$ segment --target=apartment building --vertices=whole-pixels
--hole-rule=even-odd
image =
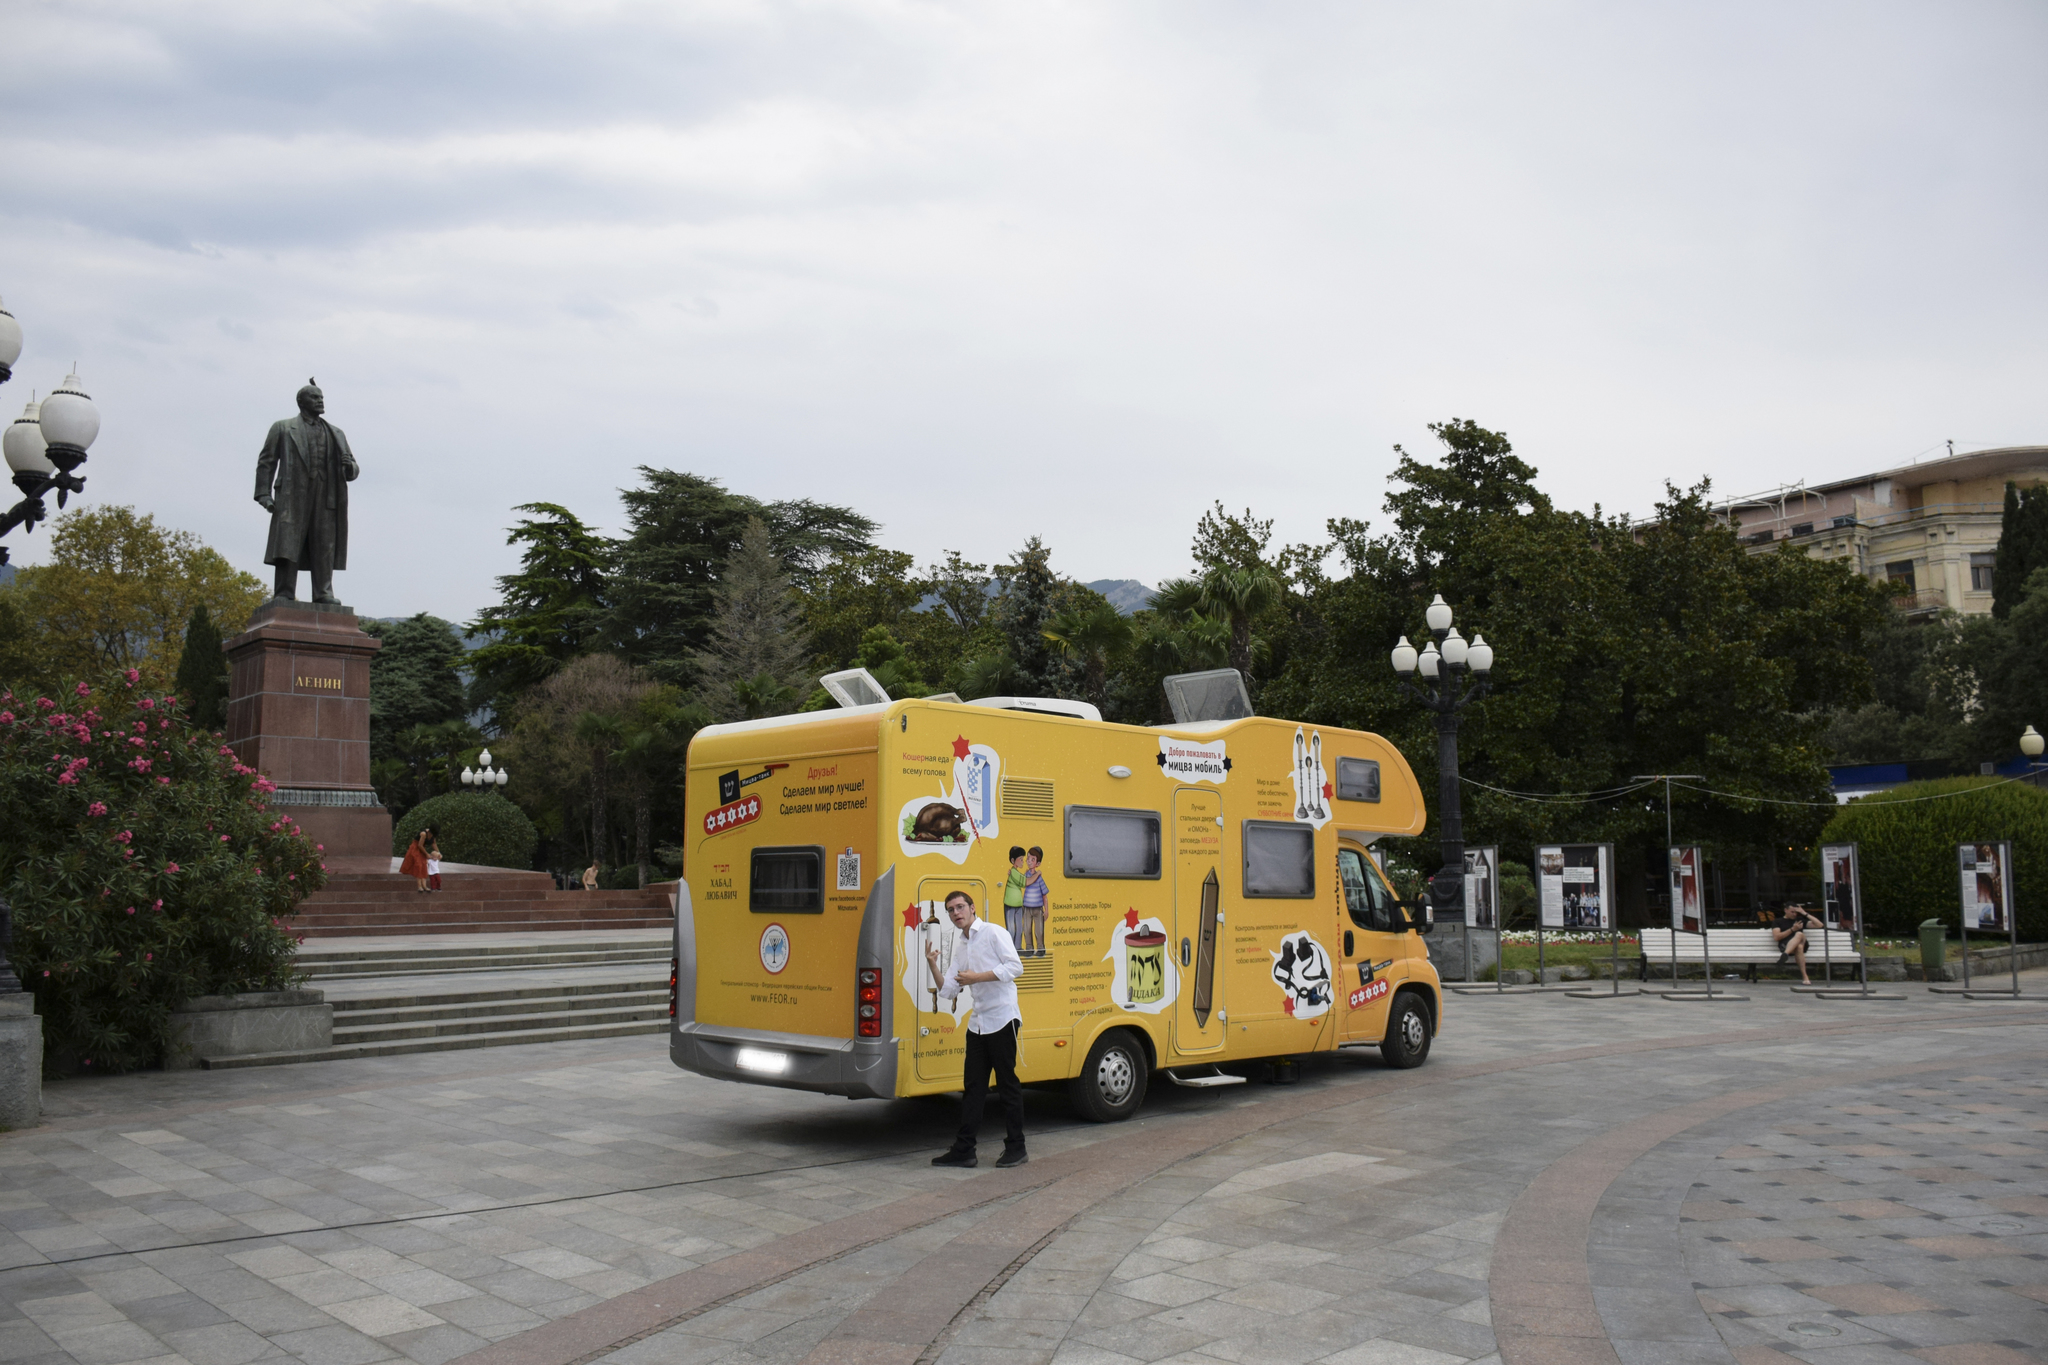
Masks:
[[[1898,607],[1909,615],[1930,616],[1944,609],[1970,614],[1990,613],[1992,564],[2001,529],[2004,490],[2008,481],[2023,486],[2048,483],[2048,446],[2034,445],[1982,450],[1816,486],[1789,485],[1766,494],[1732,500],[1721,507],[1754,553],[1768,552],[1787,539],[1817,558],[1846,560],[1868,577],[1899,583],[1904,590]]]

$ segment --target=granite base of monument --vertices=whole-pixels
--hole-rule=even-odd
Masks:
[[[224,644],[230,670],[226,739],[241,761],[278,784],[272,801],[331,856],[370,857],[390,854],[392,821],[370,784],[369,727],[370,660],[382,645],[358,627],[356,614],[346,606],[272,599],[255,610],[245,631]]]

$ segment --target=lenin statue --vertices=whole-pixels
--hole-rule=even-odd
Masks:
[[[325,422],[323,393],[311,380],[297,392],[299,416],[274,422],[266,438],[257,466],[255,500],[273,516],[264,561],[275,566],[275,598],[294,602],[300,568],[311,568],[313,602],[338,605],[333,588],[333,572],[346,567],[348,485],[360,472],[343,432]]]

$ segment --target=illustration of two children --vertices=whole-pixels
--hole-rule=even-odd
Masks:
[[[1006,924],[1020,957],[1044,956],[1047,886],[1039,870],[1043,855],[1043,848],[1014,846],[1009,851],[1010,870],[1004,889],[1004,911]]]

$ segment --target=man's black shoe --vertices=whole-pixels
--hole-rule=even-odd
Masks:
[[[955,1150],[951,1150],[931,1160],[931,1165],[938,1167],[952,1167],[973,1168],[978,1165],[978,1157],[971,1151],[964,1152]]]
[[[1028,1158],[1026,1150],[1021,1148],[1006,1149],[1002,1155],[995,1163],[996,1169],[1005,1169],[1027,1164]]]

